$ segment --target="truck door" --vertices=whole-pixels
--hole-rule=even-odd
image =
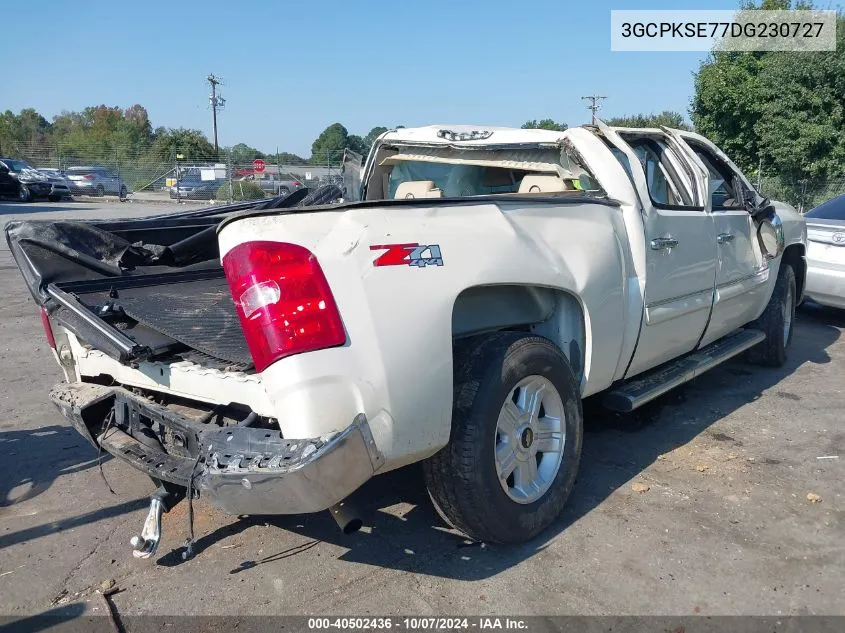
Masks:
[[[754,319],[764,307],[767,297],[769,270],[768,260],[764,257],[756,238],[756,227],[749,213],[737,202],[738,198],[735,189],[739,183],[750,190],[751,186],[727,156],[707,139],[697,134],[682,131],[666,130],[685,146],[693,156],[709,173],[708,203],[714,222],[718,255],[715,294],[710,322],[702,339],[701,346],[712,342]]]
[[[716,235],[712,218],[706,211],[702,184],[707,178],[673,147],[665,132],[658,130],[614,130],[599,122],[600,131],[631,178],[642,204],[646,247],[645,309],[638,344],[625,376],[630,377],[694,349],[706,328],[713,300],[717,255]]]

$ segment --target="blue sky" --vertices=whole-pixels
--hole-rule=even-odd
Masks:
[[[197,128],[212,134],[206,75],[212,72],[223,78],[227,108],[219,115],[219,135],[222,146],[242,142],[266,151],[284,150],[309,155],[312,140],[328,125],[339,120],[353,133],[364,135],[374,126],[462,123],[517,126],[528,119],[550,117],[576,126],[590,117],[580,96],[595,93],[607,96],[600,117],[671,109],[687,113],[694,72],[706,54],[610,52],[610,10],[678,8],[736,9],[737,0],[713,0],[681,6],[672,1],[610,2],[606,0],[506,2],[499,0],[428,0],[424,2],[323,0],[319,3],[245,2],[236,7],[232,0],[112,2],[42,0],[16,3],[13,11],[4,11],[3,40],[6,62],[0,66],[0,110],[34,107],[49,119],[58,113],[101,103],[126,107],[138,102],[147,108],[154,126]]]

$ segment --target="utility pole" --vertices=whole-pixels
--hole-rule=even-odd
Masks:
[[[798,181],[801,185],[801,201],[799,209],[799,213],[803,214],[804,212],[806,195],[807,187],[808,180],[806,178]]]
[[[213,116],[213,131],[215,154],[215,159],[219,159],[218,135],[217,130],[217,112],[218,108],[222,109],[225,105],[225,100],[217,94],[217,86],[222,85],[222,81],[213,74],[209,74],[206,79],[211,86],[212,91],[209,99],[212,108]]]
[[[584,100],[588,100],[592,103],[588,107],[592,114],[592,124],[595,125],[597,119],[596,115],[596,111],[602,107],[596,101],[601,100],[608,98],[606,96],[594,95],[590,95],[588,96],[582,96],[581,99]]]

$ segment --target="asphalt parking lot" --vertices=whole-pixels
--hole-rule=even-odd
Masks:
[[[845,313],[811,306],[800,311],[788,363],[781,369],[764,369],[733,361],[627,417],[609,413],[588,402],[582,467],[570,504],[555,526],[534,542],[517,548],[469,544],[443,526],[430,505],[416,467],[378,477],[355,494],[366,526],[356,535],[343,536],[328,515],[234,518],[196,502],[197,556],[184,562],[179,554],[188,532],[185,503],[164,517],[163,542],[153,560],[133,560],[128,539],[140,530],[152,484],[117,460],[104,460],[103,471],[115,494],[110,493],[98,472],[96,452],[68,425],[47,400],[47,392],[60,378],[35,309],[4,242],[0,246],[0,383],[0,615],[103,613],[103,605],[94,593],[103,581],[115,581],[119,591],[110,597],[120,614],[637,614],[757,614],[762,615],[845,614],[845,339]],[[0,203],[0,219],[129,217],[161,212],[175,206],[100,203],[28,204]]]

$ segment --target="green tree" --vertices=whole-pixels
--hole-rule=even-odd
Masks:
[[[272,156],[274,161],[281,164],[304,164],[308,162],[305,158],[295,154],[287,152],[280,152]]]
[[[312,151],[311,162],[315,164],[325,164],[330,160],[335,161],[339,160],[343,149],[347,148],[349,141],[349,135],[347,130],[341,123],[334,123],[325,129],[312,144]]]
[[[840,14],[837,21],[837,50],[826,52],[740,52],[714,51],[701,65],[695,79],[695,92],[691,106],[692,118],[697,130],[721,146],[745,171],[754,172],[762,162],[764,174],[776,175],[794,189],[790,201],[797,202],[798,182],[805,179],[821,182],[845,176],[845,15]],[[748,3],[744,8],[784,9],[793,6],[788,0],[768,0],[758,4]]]
[[[523,129],[541,129],[555,131],[565,131],[569,127],[565,124],[556,122],[552,119],[548,118],[547,119],[537,120],[528,120],[520,127]]]
[[[349,135],[347,139],[347,143],[346,148],[356,152],[360,154],[365,154],[368,150],[364,150],[365,144],[365,139],[358,135]]]
[[[117,132],[118,141],[136,147],[140,149],[149,147],[153,139],[153,133],[147,110],[138,103],[123,111],[123,116],[118,125]]]
[[[49,143],[52,126],[42,115],[32,108],[22,109],[17,115],[8,110],[0,115],[0,147],[9,148],[3,150],[7,153],[21,152]]]
[[[196,161],[207,161],[215,158],[214,146],[209,141],[202,132],[198,130],[181,128],[176,129],[172,128],[167,129],[159,128],[152,149],[153,154],[161,160],[166,161],[172,160],[174,154],[182,154],[185,160]]]
[[[691,130],[692,128],[684,119],[683,114],[673,111],[664,111],[658,114],[637,114],[611,118],[605,121],[608,125],[616,127],[642,127],[651,128],[664,126],[676,129]]]
[[[370,151],[376,139],[382,134],[388,131],[388,128],[381,126],[377,126],[372,128],[368,134],[363,138],[363,150],[362,155],[366,156]]]
[[[250,163],[254,160],[259,158],[264,159],[267,157],[264,153],[243,143],[238,143],[231,148],[232,163],[236,165],[242,165]]]

